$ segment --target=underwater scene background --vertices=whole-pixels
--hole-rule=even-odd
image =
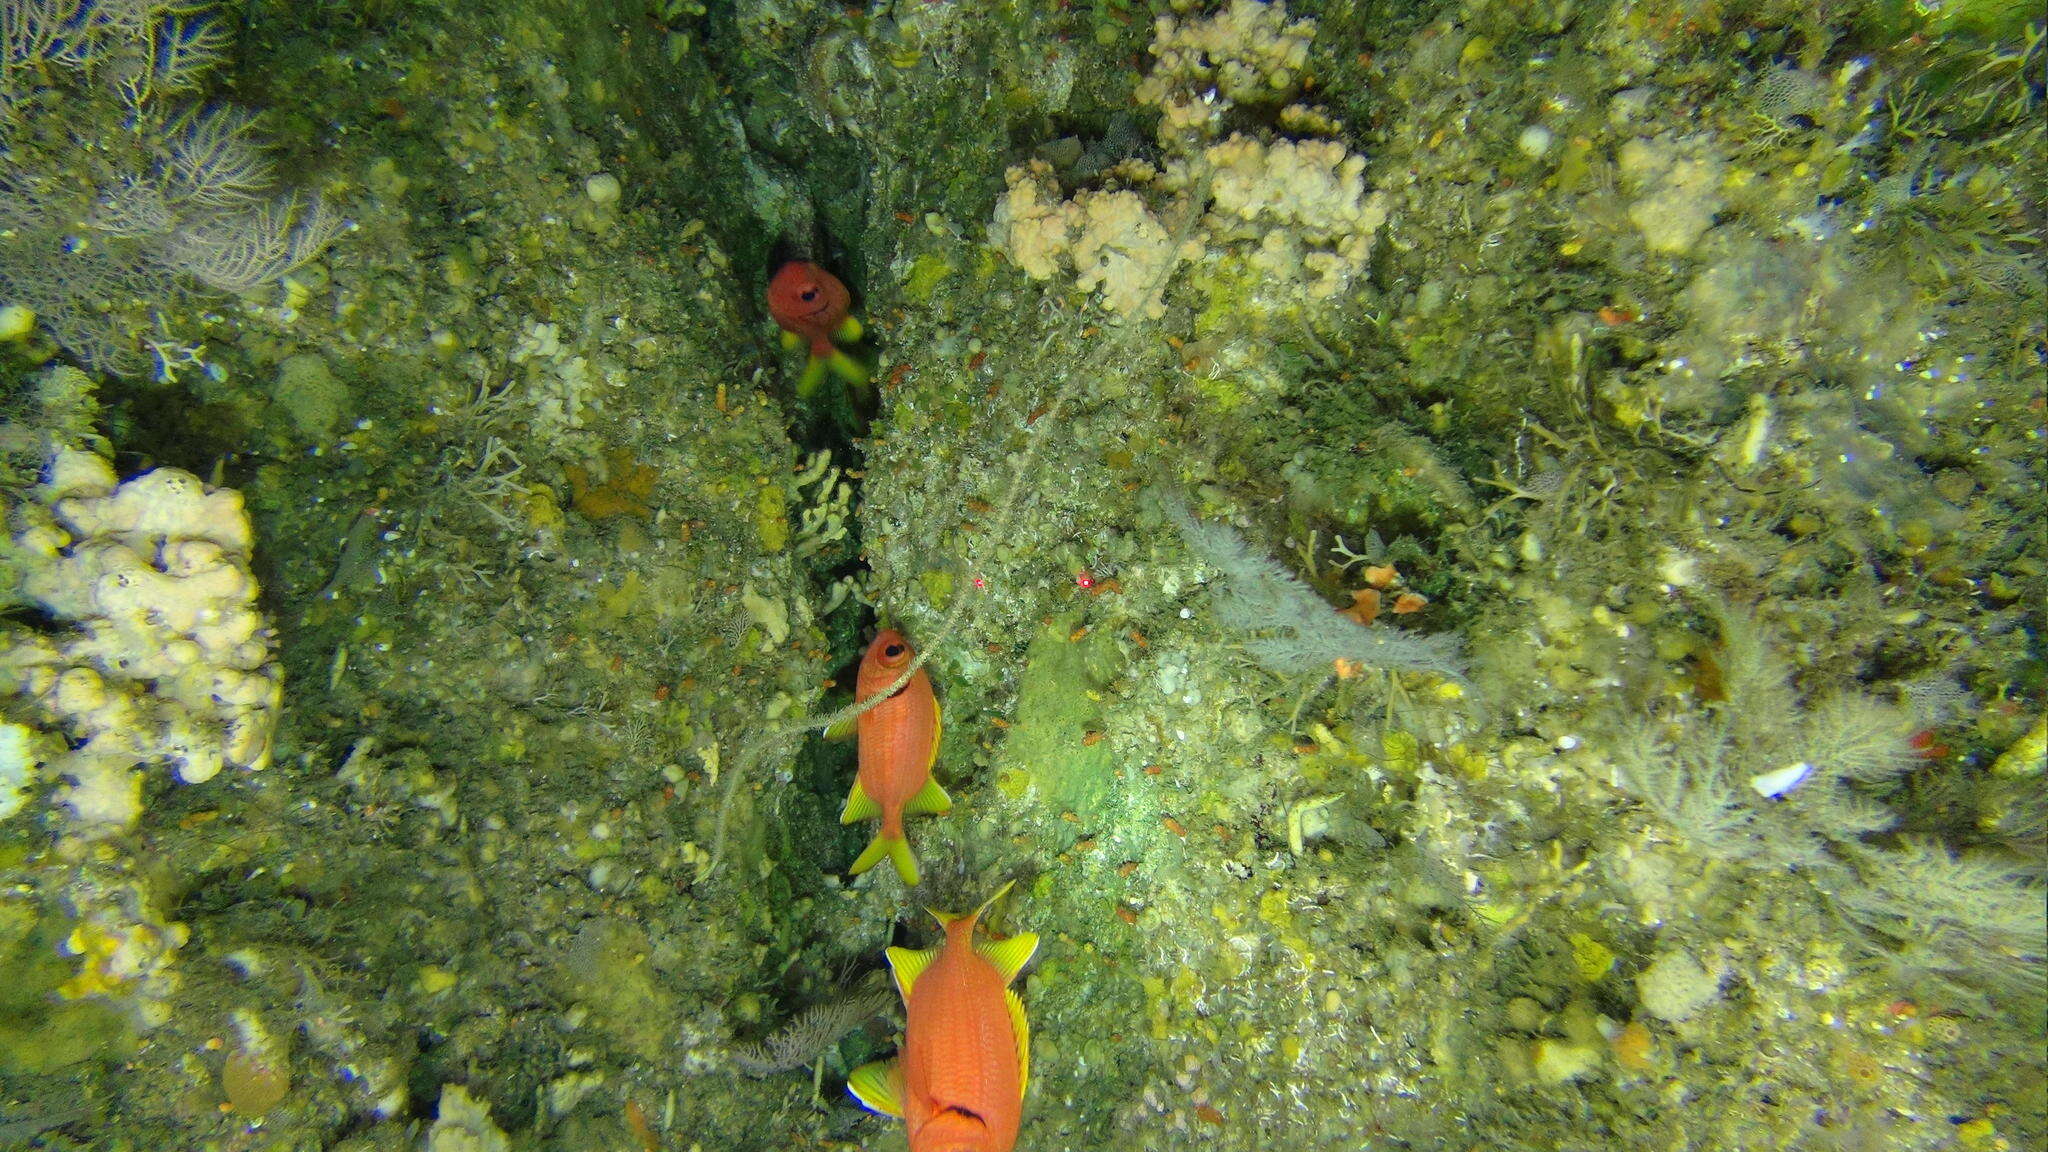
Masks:
[[[1018,1149],[2027,1149],[2048,1145],[2045,466],[2044,17],[2018,0],[1310,0],[793,3],[789,0],[0,0],[0,588],[0,1148],[470,1151],[905,1148],[905,1125],[861,1109],[847,1078],[897,1050],[905,1013],[884,950],[936,946],[935,910],[988,908],[984,941],[1038,937],[1017,989],[1032,1038]],[[898,631],[941,705],[929,794],[903,826],[916,867],[847,872],[877,830],[847,798],[871,739],[831,740],[878,628]]]

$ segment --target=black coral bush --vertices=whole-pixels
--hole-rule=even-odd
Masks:
[[[202,6],[143,0],[0,0],[0,305],[29,306],[60,345],[89,367],[127,374],[148,366],[132,318],[195,282],[216,291],[242,292],[274,281],[321,252],[347,224],[322,198],[277,189],[248,111],[200,101],[195,91],[227,45],[224,21]]]
[[[1731,611],[1721,614],[1724,700],[1674,705],[1657,714],[1620,717],[1612,725],[1617,782],[1678,832],[1696,852],[1809,885],[1868,951],[1908,978],[1934,978],[1960,993],[1996,989],[2041,996],[2048,930],[2040,863],[1990,846],[1957,848],[1928,836],[1899,834],[1900,813],[1887,801],[1898,780],[1920,763],[1909,740],[1917,724],[1910,709],[1853,692],[1806,701],[1752,617]]]

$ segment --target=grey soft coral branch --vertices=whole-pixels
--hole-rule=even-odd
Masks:
[[[894,998],[886,988],[873,988],[859,991],[806,1008],[759,1042],[733,1050],[733,1060],[750,1075],[766,1076],[794,1070],[818,1059],[850,1031],[887,1011]]]
[[[1372,668],[1422,672],[1462,681],[1466,671],[1456,636],[1430,635],[1356,623],[1329,606],[1311,587],[1269,557],[1253,550],[1240,534],[1227,526],[1197,519],[1176,496],[1162,496],[1161,505],[1193,552],[1218,573],[1211,596],[1220,624],[1245,635],[1244,648],[1261,666],[1279,674],[1328,673],[1339,659]]]

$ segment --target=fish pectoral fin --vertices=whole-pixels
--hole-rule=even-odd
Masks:
[[[861,338],[864,330],[861,321],[849,313],[831,333],[834,342],[849,344],[858,342]]]
[[[864,1106],[880,1114],[902,1118],[902,1078],[898,1059],[893,1058],[861,1065],[848,1076],[847,1089]]]
[[[844,825],[879,818],[882,814],[878,804],[864,792],[857,780],[850,791],[840,817],[840,823]],[[855,873],[866,870],[856,868]]]
[[[1019,1093],[1020,1097],[1028,1086],[1029,1074],[1029,1027],[1023,1004],[1015,989],[1006,988],[1004,992],[1007,1007],[1018,1047],[1018,1063],[1020,1074]]]
[[[824,730],[823,735],[827,741],[842,742],[855,739],[858,734],[858,725],[859,715],[857,714],[830,725]]]
[[[942,814],[949,811],[952,805],[951,799],[937,781],[928,777],[927,782],[904,806],[905,815],[922,814]]]
[[[916,979],[935,961],[939,949],[914,950],[900,947],[889,947],[885,953],[900,994],[907,1003]]]
[[[792,351],[806,343],[805,339],[797,333],[786,329],[781,332],[780,339],[783,349]]]
[[[1024,932],[1002,940],[994,940],[984,937],[976,941],[975,950],[986,959],[998,970],[1006,984],[1014,980],[1035,953],[1039,940],[1035,933]]]

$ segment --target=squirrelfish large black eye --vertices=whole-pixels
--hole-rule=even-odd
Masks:
[[[820,290],[814,286],[805,289],[800,294],[800,298],[805,302],[812,302],[816,300]]]
[[[884,652],[885,658],[894,659],[901,656],[905,651],[905,645],[895,644],[887,647]]]

